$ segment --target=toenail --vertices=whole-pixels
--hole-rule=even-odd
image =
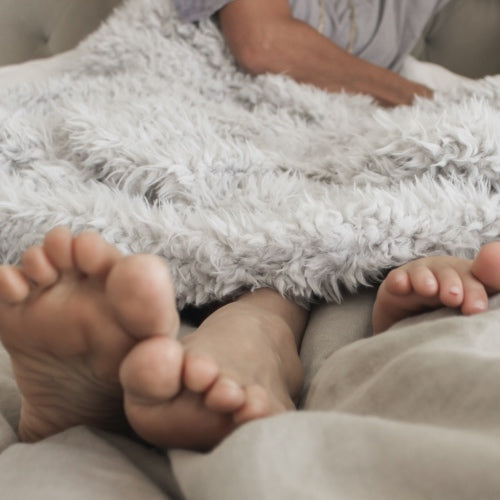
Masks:
[[[473,305],[475,309],[482,311],[487,309],[487,302],[482,300],[477,300]]]
[[[242,391],[241,387],[237,382],[230,378],[225,377],[220,379],[220,383],[224,385],[226,389],[230,390],[230,391],[235,393],[238,392],[238,393]]]
[[[456,286],[449,288],[449,293],[452,295],[456,296],[460,295],[460,288]]]

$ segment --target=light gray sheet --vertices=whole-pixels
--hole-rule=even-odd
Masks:
[[[433,313],[417,325],[408,325],[374,338],[367,338],[373,293],[364,293],[347,299],[341,306],[319,306],[315,308],[300,353],[307,373],[301,411],[250,423],[236,431],[210,453],[203,454],[174,450],[160,452],[122,437],[82,427],[72,429],[36,444],[19,444],[15,432],[20,400],[6,354],[0,349],[0,500],[51,499],[193,499],[288,499],[292,498],[364,500],[391,499],[500,499],[500,376],[500,310],[466,319],[442,312]],[[17,67],[12,74],[0,73],[14,85],[20,75]],[[34,67],[30,64],[20,76],[25,81]],[[51,72],[65,57],[51,62]],[[40,69],[36,68],[33,79],[40,80]]]
[[[372,297],[368,294],[349,300],[342,306],[319,307],[315,310],[303,344],[302,356],[310,381],[304,400],[304,409],[248,424],[236,431],[209,454],[172,450],[165,454],[120,437],[84,428],[75,428],[36,444],[18,444],[12,427],[19,403],[5,357],[0,360],[0,482],[3,499],[91,499],[183,498],[192,499],[358,499],[500,499],[500,367],[499,298],[493,300],[492,311],[479,316],[464,318],[452,312],[440,311],[422,316],[417,324],[409,323],[376,337],[361,338],[367,334]]]

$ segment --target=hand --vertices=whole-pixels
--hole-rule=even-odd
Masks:
[[[416,97],[433,98],[434,91],[428,87],[403,78],[398,75],[400,84],[399,91],[394,91],[386,98],[374,96],[381,106],[386,107],[394,107],[400,105],[412,105]]]
[[[330,92],[338,92],[361,93],[371,95],[383,106],[409,105],[413,103],[415,96],[432,97],[433,91],[429,88],[406,79],[391,71],[360,59],[345,51],[304,22],[294,19],[287,0],[235,0],[222,8],[219,14],[222,31],[231,50],[241,67],[252,74],[272,73],[287,74],[299,82],[312,84]]]

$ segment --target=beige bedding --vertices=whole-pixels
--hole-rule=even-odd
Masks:
[[[176,450],[158,451],[118,436],[82,427],[72,429],[36,444],[19,444],[14,431],[19,401],[5,354],[0,360],[0,482],[2,499],[143,499],[170,498],[203,499],[370,499],[500,499],[500,318],[500,299],[493,300],[492,311],[475,317],[465,318],[447,310],[430,313],[379,336],[366,338],[372,294],[363,294],[338,306],[318,307],[314,312],[302,347],[302,358],[309,378],[302,410],[247,424],[232,434],[210,453],[205,454]]]
[[[365,292],[346,299],[341,306],[319,306],[314,309],[301,351],[302,361],[306,371],[306,382],[300,411],[254,422],[240,428],[210,453],[204,454],[175,450],[155,450],[123,437],[83,427],[74,428],[35,444],[19,444],[15,432],[20,400],[11,372],[8,358],[0,346],[0,500],[149,499],[321,499],[371,500],[384,499],[500,499],[500,298],[493,299],[492,312],[471,318],[463,318],[448,311],[432,313],[375,338],[369,336],[369,321],[373,292]],[[40,78],[40,67],[31,75],[17,69],[13,72],[0,72],[2,86],[16,79]],[[32,65],[22,70],[32,72]]]

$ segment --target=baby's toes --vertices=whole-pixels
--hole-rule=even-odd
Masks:
[[[471,275],[463,277],[464,296],[461,308],[462,313],[466,315],[481,313],[487,310],[488,306],[488,296],[485,288],[483,284]]]
[[[398,268],[393,270],[389,273],[384,281],[384,286],[386,291],[391,294],[396,295],[409,295],[412,291],[412,287],[409,275],[405,269],[401,268]]]
[[[426,298],[431,298],[437,295],[439,291],[439,282],[432,270],[428,267],[423,265],[416,265],[408,270],[411,285],[415,293]]]
[[[440,300],[444,306],[451,307],[458,307],[463,303],[464,297],[464,293],[463,278],[456,270],[451,267],[445,267],[445,268],[435,271],[439,285],[439,294]]]

